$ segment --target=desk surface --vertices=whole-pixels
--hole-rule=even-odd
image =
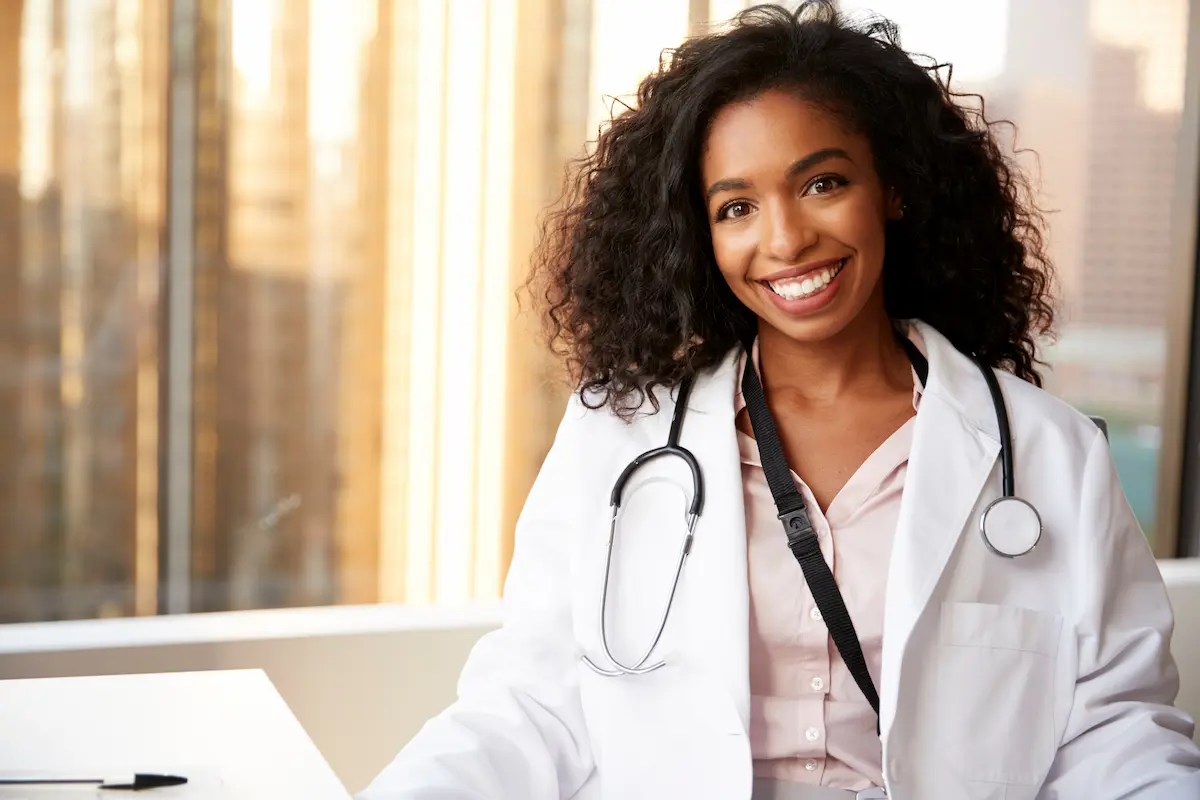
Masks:
[[[222,671],[0,681],[0,773],[49,772],[58,773],[103,770],[103,774],[182,771],[188,764],[202,769],[190,791],[171,790],[170,797],[198,797],[202,786],[218,774],[228,800],[267,800],[271,798],[348,799],[348,794],[262,670]],[[137,794],[147,800],[169,795],[156,790]]]

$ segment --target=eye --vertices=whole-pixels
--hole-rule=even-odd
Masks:
[[[742,201],[733,201],[721,207],[717,212],[716,219],[718,222],[729,219],[737,219],[747,215],[751,212],[752,207],[748,202]]]
[[[837,175],[824,175],[816,178],[809,184],[804,193],[806,195],[817,195],[826,194],[844,186],[849,182],[846,179]]]

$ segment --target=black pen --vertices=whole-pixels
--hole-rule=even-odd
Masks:
[[[168,775],[140,773],[131,776],[127,775],[113,779],[97,778],[93,779],[79,778],[8,778],[0,777],[0,786],[11,785],[55,785],[78,784],[99,784],[98,788],[108,790],[126,790],[139,791],[148,789],[181,785],[188,783],[185,777]]]

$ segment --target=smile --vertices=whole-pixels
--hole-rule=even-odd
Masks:
[[[764,283],[776,294],[785,299],[790,300],[803,299],[817,295],[828,289],[834,279],[846,265],[848,258],[844,258],[831,267],[813,271],[802,276]]]

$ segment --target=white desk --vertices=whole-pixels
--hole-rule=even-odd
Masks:
[[[348,800],[348,794],[262,670],[219,671],[0,681],[0,773],[7,775],[34,771],[99,777],[126,772],[163,772],[186,775],[190,767],[195,776],[188,786],[131,793],[84,791],[69,795],[59,788],[54,796],[121,798],[214,798],[213,784],[223,785],[223,797],[229,800],[312,799]],[[47,798],[44,790],[17,792],[15,787],[2,787],[1,797]]]

